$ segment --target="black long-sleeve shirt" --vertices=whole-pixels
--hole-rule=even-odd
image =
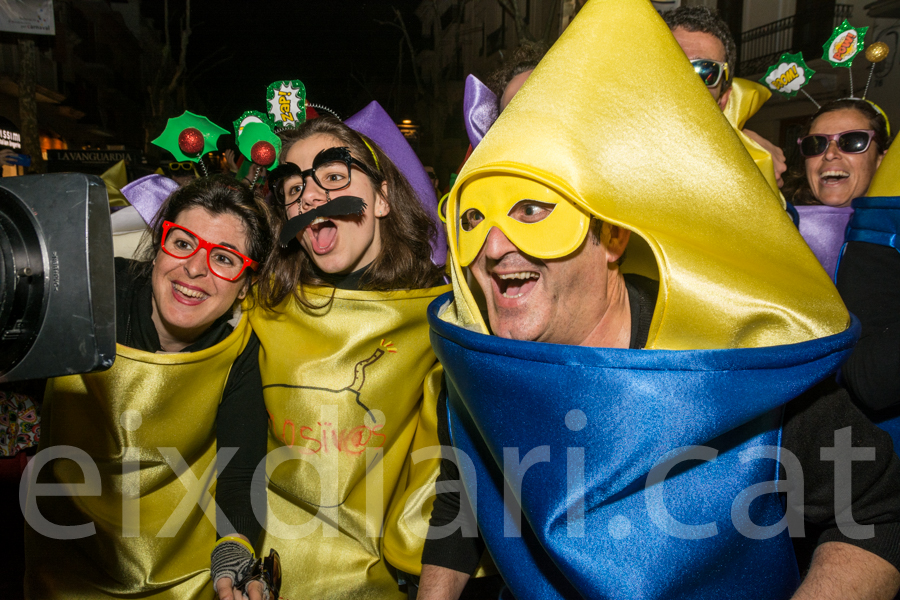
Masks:
[[[798,457],[804,473],[804,518],[814,525],[815,544],[838,541],[854,545],[878,555],[900,569],[900,463],[888,434],[875,426],[853,405],[846,391],[829,378],[820,383],[786,405],[783,423],[782,446]],[[857,523],[875,525],[875,535],[871,539],[857,540],[846,537],[837,526],[835,520],[835,464],[821,459],[820,448],[834,446],[834,431],[852,426],[852,443],[854,447],[875,447],[876,460],[854,462],[852,468],[853,516]],[[463,537],[461,528],[446,537],[426,540],[422,562],[470,574],[478,567],[484,547],[480,537]],[[642,277],[626,276],[632,320],[630,349],[642,349],[646,343],[658,291],[658,283]],[[470,507],[463,491],[437,493],[430,523],[434,527],[447,525],[459,516],[460,520],[475,519],[471,510],[460,510],[461,502]],[[447,399],[444,391],[438,403],[438,435],[442,446],[452,446],[447,419]],[[459,480],[459,473],[454,461],[443,459],[438,482]]]
[[[862,242],[849,242],[842,258],[837,276],[837,287],[848,309],[859,318],[862,328],[861,339],[842,369],[843,382],[859,405],[872,410],[881,410],[900,403],[900,252],[893,248]]]

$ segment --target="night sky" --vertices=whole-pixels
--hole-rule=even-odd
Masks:
[[[348,117],[376,98],[391,113],[412,110],[412,97],[398,105],[395,85],[401,36],[399,29],[376,22],[394,20],[393,5],[402,11],[414,44],[421,48],[421,24],[412,12],[421,0],[366,1],[358,0],[325,0],[238,2],[213,2],[209,0],[193,0],[191,8],[192,33],[188,48],[188,109],[203,114],[230,131],[231,122],[247,110],[265,111],[265,88],[275,80],[300,79],[306,86],[308,100],[334,109],[343,117]],[[184,11],[184,0],[169,0],[171,32],[175,46],[177,19]],[[403,80],[414,81],[406,47]],[[150,10],[157,10],[162,23],[161,1]],[[411,115],[391,114],[397,121]]]

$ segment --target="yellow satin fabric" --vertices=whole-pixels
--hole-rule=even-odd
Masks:
[[[270,416],[268,517],[262,550],[277,549],[284,565],[282,597],[292,600],[307,598],[404,598],[384,561],[414,575],[421,571],[420,559],[439,465],[439,456],[413,464],[409,452],[437,445],[436,404],[442,373],[430,345],[425,309],[435,297],[450,290],[445,286],[432,289],[390,292],[335,291],[332,304],[320,310],[305,310],[291,296],[274,312],[253,310],[250,321],[261,342],[260,362],[266,406]],[[313,288],[309,297],[317,304],[325,304],[333,290]],[[276,457],[286,458],[279,466]]]
[[[39,510],[51,523],[73,525],[94,521],[96,535],[77,540],[53,540],[26,526],[26,596],[33,599],[64,598],[99,599],[103,598],[210,599],[213,593],[209,575],[210,553],[216,540],[215,511],[210,502],[203,511],[197,503],[199,488],[190,493],[191,510],[182,526],[169,537],[159,536],[176,507],[189,493],[157,448],[176,448],[197,479],[209,468],[216,454],[216,415],[230,368],[248,341],[251,332],[245,315],[231,334],[216,346],[194,353],[154,354],[118,345],[114,366],[105,372],[50,379],[43,407],[41,449],[68,444],[86,450],[100,470],[102,496],[38,497]],[[136,449],[140,465],[139,502],[140,518],[137,536],[123,537],[123,487],[131,481],[123,477],[123,459],[127,448]],[[38,482],[72,484],[85,481],[81,469],[72,461],[57,459],[44,467]],[[129,410],[140,414],[140,426],[133,420]],[[200,486],[214,494],[210,479]]]
[[[743,133],[746,123],[762,106],[771,96],[771,92],[759,83],[735,77],[732,84],[732,91],[723,113],[734,128],[738,136],[773,191],[779,198],[784,209],[786,202],[778,187],[771,154],[755,141]]]
[[[876,172],[865,195],[869,197],[891,197],[900,196],[900,151],[896,150],[897,146],[893,145],[888,150]]]
[[[650,3],[643,0],[592,0],[582,9],[474,151],[456,181],[448,205],[448,232],[458,301],[446,318],[488,332],[458,265],[458,214],[461,189],[473,178],[501,174],[528,177],[549,186],[600,219],[631,230],[649,243],[660,270],[660,291],[647,348],[692,349],[771,346],[804,341],[840,332],[849,325],[849,316],[837,292],[725,118]],[[632,63],[637,56],[649,77],[637,79],[620,65]]]

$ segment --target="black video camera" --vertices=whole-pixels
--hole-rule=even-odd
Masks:
[[[109,368],[115,359],[115,298],[113,248],[106,187],[100,177],[69,173],[0,179],[0,383],[80,373]]]

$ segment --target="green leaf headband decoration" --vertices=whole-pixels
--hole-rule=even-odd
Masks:
[[[258,111],[250,110],[251,111],[246,111],[237,119],[233,121],[233,125],[235,134],[235,139],[239,139],[243,131],[244,126],[254,122],[267,124],[271,129],[275,129],[271,121],[267,115]]]
[[[304,84],[298,80],[275,81],[267,87],[267,94],[268,112],[274,125],[281,128],[294,128],[306,121],[306,92]]]
[[[238,147],[242,154],[254,163],[266,168],[271,171],[277,166],[277,157],[281,150],[281,140],[274,132],[268,122],[250,121],[245,124],[238,135],[237,139]]]
[[[185,111],[181,116],[169,119],[163,133],[151,142],[155,145],[168,151],[180,162],[185,161],[199,162],[202,155],[216,150],[218,138],[223,134],[228,134],[227,130],[216,125],[205,117]]]

